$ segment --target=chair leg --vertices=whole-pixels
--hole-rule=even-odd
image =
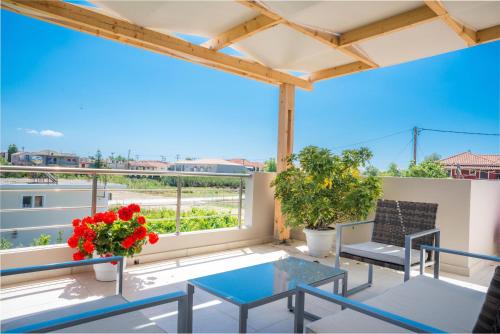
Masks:
[[[355,287],[348,290],[347,291],[347,296],[349,296],[368,288],[372,286],[373,280],[373,264],[368,264],[368,278],[367,282]]]

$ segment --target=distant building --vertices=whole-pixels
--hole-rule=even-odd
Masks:
[[[125,166],[129,165],[129,169],[132,170],[140,170],[155,171],[168,170],[169,166],[171,166],[171,164],[166,162],[150,160],[143,160],[141,161],[130,161],[129,163],[125,163],[124,162]]]
[[[235,158],[233,159],[229,159],[228,161],[241,165],[243,165],[248,171],[255,172],[264,171],[264,167],[265,167],[264,163],[257,162],[253,162],[246,159],[240,158]]]
[[[500,154],[477,154],[469,152],[465,152],[440,160],[440,162],[453,178],[468,179],[479,179],[500,180]]]
[[[50,166],[73,167],[79,167],[79,158],[77,155],[70,153],[63,153],[51,150],[44,150],[37,152],[18,152],[11,155],[11,161],[12,165],[31,166]]]
[[[195,160],[186,160],[178,161],[172,166],[168,169],[176,171],[195,172],[223,173],[244,173],[248,172],[247,168],[241,164],[239,164],[229,161],[221,159],[197,159]]]

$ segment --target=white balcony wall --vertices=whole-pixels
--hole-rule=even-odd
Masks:
[[[273,192],[269,185],[274,175],[270,173],[257,173],[246,179],[245,206],[245,222],[241,229],[233,228],[181,233],[179,236],[173,234],[161,235],[157,244],[146,246],[140,255],[128,260],[129,266],[136,262],[141,263],[229,249],[270,242],[273,236],[274,205]],[[65,245],[54,245],[50,246],[18,248],[0,251],[2,269],[17,267],[39,265],[57,262],[71,261],[74,250]],[[2,278],[2,285],[20,281],[39,279],[70,273],[71,270],[78,271],[91,269],[82,267],[74,269],[66,269],[6,277]]]

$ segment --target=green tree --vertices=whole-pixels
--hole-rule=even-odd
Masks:
[[[304,226],[309,229],[323,230],[334,224],[365,218],[373,207],[382,192],[379,178],[373,176],[361,177],[359,167],[365,167],[372,156],[371,151],[366,148],[355,150],[345,150],[339,155],[332,154],[330,150],[309,145],[297,154],[290,155],[287,162],[290,168],[279,173],[271,185],[275,187],[275,197],[280,200],[282,213],[286,216],[287,226],[294,227]]]
[[[8,162],[4,157],[0,157],[0,165],[7,165],[8,163]]]
[[[424,158],[424,161],[437,161],[441,160],[441,156],[440,155],[436,153],[433,153],[429,155]]]
[[[401,172],[398,168],[397,164],[393,162],[389,164],[387,171],[384,172],[383,175],[386,176],[400,177],[401,176]]]
[[[448,173],[438,161],[430,160],[424,160],[422,163],[416,164],[412,162],[409,167],[407,171],[403,172],[405,177],[413,177],[436,178],[444,178],[448,177]]]
[[[8,156],[7,158],[8,162],[11,162],[11,158],[12,154],[17,153],[18,151],[17,145],[15,144],[10,144],[8,147],[8,152],[7,150]]]
[[[267,172],[276,172],[277,170],[276,159],[272,158],[269,158],[269,159],[265,161],[264,166],[264,171]]]
[[[105,167],[105,163],[102,157],[102,154],[100,150],[98,149],[95,156],[94,167],[97,168],[103,168]]]
[[[368,176],[378,176],[380,173],[379,169],[376,167],[372,165],[371,165],[367,167],[366,168],[363,174],[363,175]]]

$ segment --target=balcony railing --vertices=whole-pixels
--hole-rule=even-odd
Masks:
[[[165,171],[54,167],[7,166],[0,166],[0,194],[1,200],[0,215],[3,222],[0,231],[3,248],[30,246],[23,243],[32,241],[31,245],[46,245],[54,238],[59,243],[64,243],[72,229],[71,220],[133,202],[140,204],[151,228],[161,234],[172,233],[176,235],[192,230],[213,229],[223,227],[241,228],[244,223],[245,180],[252,174]],[[50,173],[59,176],[59,183],[41,184],[29,176],[41,173]]]

